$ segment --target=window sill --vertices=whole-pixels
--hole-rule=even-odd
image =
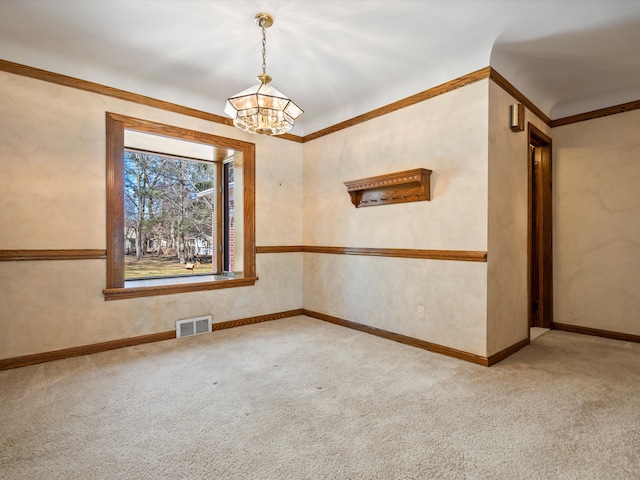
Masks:
[[[253,286],[259,277],[245,277],[243,278],[231,278],[222,280],[204,281],[189,283],[184,283],[165,285],[156,285],[135,287],[115,288],[107,288],[103,290],[105,300],[114,300],[154,296],[203,291],[238,287]]]
[[[220,274],[187,274],[179,276],[156,277],[132,279],[125,279],[125,289],[144,287],[150,287],[170,285],[178,285],[224,281],[231,280],[237,278],[242,278],[242,271],[235,274],[226,275]]]

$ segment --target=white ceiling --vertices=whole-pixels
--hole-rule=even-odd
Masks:
[[[0,5],[0,58],[222,115],[226,98],[256,83],[255,76],[261,72],[261,32],[254,22],[255,13],[264,11],[274,15],[275,25],[267,30],[267,71],[273,78],[272,85],[292,98],[305,112],[291,132],[298,135],[309,134],[490,65],[508,79],[552,119],[640,99],[640,0],[196,0],[1,0]]]

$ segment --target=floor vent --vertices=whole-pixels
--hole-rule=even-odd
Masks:
[[[178,338],[212,332],[212,315],[176,321],[176,337]]]

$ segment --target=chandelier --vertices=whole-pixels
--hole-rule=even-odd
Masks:
[[[286,133],[294,126],[295,120],[301,116],[303,112],[294,102],[270,85],[272,78],[266,74],[266,28],[270,27],[274,21],[272,16],[267,13],[258,13],[255,17],[255,22],[262,30],[262,73],[256,77],[261,82],[227,99],[224,112],[232,118],[235,126],[250,133],[269,135],[277,135]]]

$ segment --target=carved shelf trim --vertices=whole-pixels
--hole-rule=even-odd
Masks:
[[[422,168],[410,170],[344,182],[352,202],[356,208],[370,206],[418,201],[430,201],[430,178],[431,170]]]

